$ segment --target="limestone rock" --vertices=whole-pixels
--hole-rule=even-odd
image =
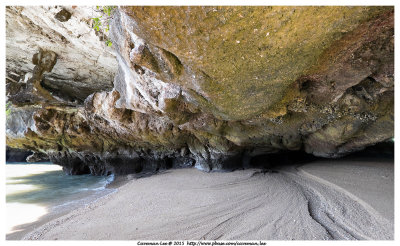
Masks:
[[[51,74],[46,75],[42,82],[43,86],[56,95],[69,101],[82,103],[87,96],[97,91],[111,90],[113,86],[113,80],[117,66],[114,52],[111,47],[107,47],[104,40],[107,34],[99,33],[92,29],[92,19],[102,14],[95,11],[95,7],[88,7],[80,6],[76,8],[69,6],[6,6],[6,73],[9,78],[13,78],[17,82],[28,73],[32,73],[35,64],[31,62],[33,55],[41,49],[53,51],[59,56]],[[67,12],[71,13],[70,20],[62,22],[56,18],[58,14]],[[12,82],[7,79],[7,83]]]
[[[18,149],[11,148],[7,147],[6,150],[6,162],[25,162],[27,157],[33,153],[30,151]]]
[[[193,166],[206,171],[265,165],[285,160],[271,158],[262,163],[261,157],[277,155],[281,153],[306,153],[326,157],[338,157],[393,138],[394,134],[394,14],[393,7],[190,7],[120,7],[113,14],[110,33],[118,68],[110,62],[96,64],[88,73],[98,74],[96,78],[78,82],[68,82],[59,90],[83,101],[77,104],[48,102],[31,105],[17,105],[7,120],[7,145],[47,154],[52,161],[62,165],[69,174],[91,173],[98,175],[113,173],[147,173],[175,167]],[[17,36],[7,35],[7,44],[7,68],[18,67],[17,57],[21,55],[11,44]],[[45,77],[71,81],[64,68],[75,65],[61,60]],[[29,18],[36,20],[38,12],[28,9],[18,12],[18,7],[7,9],[8,32],[12,22],[8,17],[15,15],[18,20]],[[73,43],[64,44],[56,42],[76,55],[80,49],[92,53]],[[117,72],[112,86],[97,78],[106,78],[109,70]],[[77,16],[77,10],[71,10],[71,19],[58,25],[82,25],[78,22],[72,23]],[[51,49],[61,57],[66,53],[55,44]],[[21,86],[7,86],[9,94],[21,90]],[[86,73],[85,67],[75,71]],[[82,92],[83,85],[91,89]],[[106,50],[101,56],[112,53]],[[92,57],[88,55],[81,63]]]
[[[55,16],[56,19],[62,22],[68,21],[71,17],[72,14],[67,10],[66,9],[62,9],[62,10],[58,12]]]

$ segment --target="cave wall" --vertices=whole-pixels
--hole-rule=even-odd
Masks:
[[[107,37],[91,28],[92,18],[102,15],[96,11],[96,7],[48,6],[6,6],[6,59],[7,93],[12,93],[12,87],[17,87],[27,82],[28,78],[32,77],[33,69],[32,57],[41,48],[55,52],[58,56],[57,62],[52,71],[43,79],[42,84],[55,95],[67,101],[82,103],[87,96],[97,91],[111,90],[113,86],[113,80],[117,66],[117,62],[115,58],[115,53],[112,48],[104,45],[104,41]],[[61,14],[65,19],[56,16]]]
[[[43,50],[36,53],[39,58],[32,70],[34,75],[27,83],[27,89],[9,90],[9,101],[13,103],[11,115],[7,119],[7,145],[46,154],[54,162],[64,166],[69,174],[90,173],[95,174],[147,172],[177,167],[194,166],[202,170],[228,170],[249,165],[249,160],[257,156],[290,151],[296,151],[329,158],[335,158],[393,138],[394,134],[394,13],[393,7],[137,7],[120,7],[114,12],[110,32],[117,67],[108,62],[103,65],[116,76],[107,82],[113,85],[111,91],[101,89],[103,82],[94,78],[86,85],[94,90],[81,103],[75,103],[55,97],[56,93],[43,86],[43,81],[56,75],[65,78],[60,71],[73,64],[57,60],[53,68],[46,70],[46,52],[51,51],[62,57],[62,49],[57,44],[79,53],[80,47],[57,42],[52,46],[37,41],[32,43]],[[16,66],[13,52],[7,52],[7,67]],[[14,7],[7,10],[7,20],[18,13]],[[54,19],[54,12],[45,10],[41,14]],[[24,7],[22,13],[33,13],[30,7]],[[19,98],[30,97],[29,103],[23,103]],[[7,45],[16,37],[7,35]],[[78,6],[71,14],[81,13]],[[79,88],[67,83],[72,90]],[[85,38],[85,42],[96,42]],[[76,69],[84,74],[86,70]]]
[[[26,158],[31,155],[34,154],[30,151],[17,149],[7,147],[6,150],[6,162],[26,162]]]

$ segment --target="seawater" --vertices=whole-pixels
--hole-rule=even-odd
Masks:
[[[49,163],[32,164],[24,163],[6,163],[6,194],[7,234],[15,233],[27,230],[27,224],[31,227],[42,218],[47,216],[65,213],[78,208],[116,190],[105,187],[115,179],[113,175],[107,176],[75,175],[66,175],[60,166]]]

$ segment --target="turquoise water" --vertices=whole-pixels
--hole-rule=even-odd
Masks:
[[[114,191],[114,189],[110,189],[106,187],[115,178],[111,175],[106,177],[102,176],[80,175],[65,175],[60,166],[49,163],[34,164],[20,163],[6,164],[6,200],[7,222],[7,233],[16,232],[23,229],[20,225],[35,222],[45,215],[69,211],[75,209],[93,201],[102,196]]]

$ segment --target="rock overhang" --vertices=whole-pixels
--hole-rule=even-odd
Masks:
[[[96,92],[85,99],[85,105],[46,105],[27,111],[32,117],[22,117],[23,109],[16,110],[7,121],[7,145],[49,154],[54,162],[64,165],[71,173],[90,172],[94,174],[106,174],[110,172],[133,172],[183,166],[193,166],[206,171],[246,166],[250,157],[285,151],[300,151],[326,157],[337,157],[392,138],[394,134],[394,66],[393,7],[120,7],[114,14],[110,33],[119,66],[112,92]],[[28,120],[29,124],[21,124],[16,131],[26,135],[17,137],[12,125],[16,118]],[[44,75],[44,81],[53,71]]]

